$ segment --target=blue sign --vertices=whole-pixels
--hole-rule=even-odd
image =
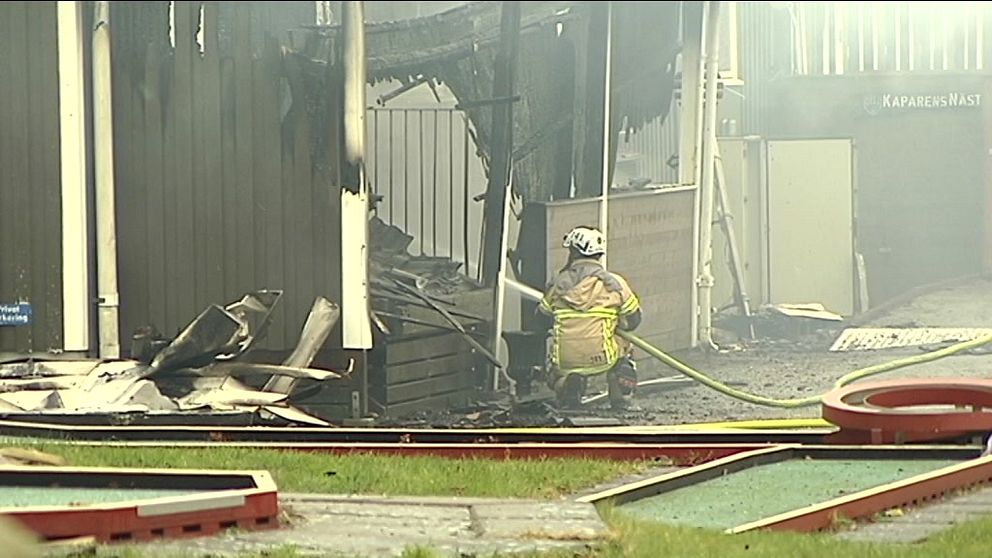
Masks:
[[[21,326],[31,324],[32,318],[32,307],[30,303],[0,303],[0,326]]]

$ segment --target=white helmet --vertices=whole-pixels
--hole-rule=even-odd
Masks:
[[[605,254],[606,250],[606,241],[604,235],[597,229],[585,227],[575,227],[564,238],[563,247],[575,249],[576,251],[585,256],[597,256]]]

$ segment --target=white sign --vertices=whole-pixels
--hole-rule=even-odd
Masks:
[[[870,115],[876,115],[884,111],[913,109],[934,110],[961,108],[976,108],[981,106],[982,94],[978,93],[962,93],[955,92],[943,94],[910,95],[906,94],[875,94],[865,96],[863,102],[864,109]]]

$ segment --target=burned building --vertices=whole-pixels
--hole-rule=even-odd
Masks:
[[[263,287],[285,293],[272,311],[270,327],[245,360],[278,362],[292,349],[314,297],[325,297],[348,307],[341,280],[351,272],[342,250],[341,183],[340,26],[315,24],[314,3],[244,5],[154,2],[113,4],[103,23],[86,6],[18,3],[5,6],[7,21],[29,24],[20,36],[12,22],[5,65],[38,78],[9,86],[5,130],[30,130],[37,141],[3,147],[4,156],[24,161],[23,181],[4,184],[5,197],[28,217],[34,208],[64,214],[30,230],[13,223],[5,229],[3,245],[21,272],[4,275],[4,298],[31,304],[32,326],[2,329],[4,350],[95,354],[100,331],[94,322],[99,309],[119,304],[121,354],[132,353],[132,333],[150,325],[172,338],[203,308]],[[503,5],[485,1],[456,7],[438,15],[366,26],[369,83],[429,83],[447,90],[455,103],[425,127],[423,109],[416,114],[420,135],[434,127],[434,161],[405,157],[436,176],[439,119],[448,116],[448,148],[461,147],[460,161],[447,157],[448,231],[416,229],[416,244],[383,207],[412,204],[411,190],[419,190],[419,220],[437,220],[438,183],[405,184],[401,199],[377,170],[394,163],[375,158],[380,142],[375,111],[366,118],[373,127],[367,174],[375,202],[369,248],[375,346],[369,351],[344,349],[340,327],[332,332],[315,365],[342,371],[356,361],[352,375],[332,382],[300,404],[321,416],[343,416],[459,401],[490,385],[485,354],[493,336],[492,277],[482,277],[480,256],[467,253],[501,235],[469,219],[494,195],[469,167],[491,169],[494,148],[512,149],[514,193],[530,203],[564,198],[591,194],[602,171],[601,142],[594,139],[603,122],[602,59],[607,44],[595,37],[607,19],[589,4],[561,2],[524,3],[521,7],[517,80],[508,99],[495,98]],[[636,128],[668,113],[678,26],[678,5],[640,7],[623,2],[611,20],[616,27],[612,128]],[[95,272],[97,256],[93,163],[96,151],[93,78],[93,28],[110,29],[114,196],[119,292],[98,294]],[[500,122],[492,114],[511,105],[515,116],[509,142],[497,148]],[[62,180],[45,180],[47,190],[30,187],[41,167],[62,169]],[[37,50],[28,50],[27,36],[35,30],[50,38]],[[48,127],[27,126],[36,113],[47,115]],[[440,233],[450,237],[445,255],[434,238]],[[434,307],[440,304],[453,308],[447,318]],[[454,236],[461,240],[461,259],[455,255]]]
[[[114,2],[104,22],[87,3],[13,2],[0,5],[0,74],[21,77],[0,82],[0,305],[0,349],[27,358],[49,352],[101,357],[103,342],[128,356],[147,325],[173,339],[204,309],[258,290],[282,291],[265,337],[239,358],[248,363],[282,364],[296,345],[314,301],[323,297],[345,312],[313,366],[352,373],[311,387],[295,403],[321,417],[350,417],[459,404],[500,383],[492,363],[507,361],[499,338],[503,330],[527,330],[532,307],[500,287],[502,273],[539,288],[561,263],[560,236],[576,223],[608,225],[612,267],[632,279],[647,306],[643,337],[670,350],[708,343],[714,310],[740,308],[745,289],[753,304],[820,302],[841,315],[856,314],[925,283],[989,269],[989,188],[985,163],[985,107],[988,11],[941,16],[976,41],[935,40],[926,13],[910,6],[846,9],[839,2],[805,7],[763,2],[720,3],[720,30],[713,114],[703,115],[704,2],[548,2],[415,3],[406,13],[392,3],[367,2],[364,28],[366,87],[363,175],[343,163],[345,41],[337,5],[327,15],[312,3]],[[100,142],[112,137],[113,253],[99,240],[108,205],[98,194]],[[110,96],[96,93],[98,62],[109,65]],[[119,334],[99,326],[97,316],[119,312]],[[114,262],[117,289],[103,293],[98,286]],[[703,134],[720,135],[719,154],[703,145]],[[368,190],[369,203],[351,204],[350,190]],[[109,38],[109,57],[95,52],[99,33]],[[715,182],[724,194],[708,210]],[[367,243],[349,234],[368,226]],[[110,98],[101,118],[93,108]],[[907,145],[903,128],[920,140]]]

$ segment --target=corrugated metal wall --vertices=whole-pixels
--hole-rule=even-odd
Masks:
[[[740,135],[766,135],[768,130],[767,115],[769,108],[769,84],[776,78],[790,75],[791,69],[791,43],[788,32],[789,24],[787,11],[773,6],[766,2],[739,2],[738,6],[741,70],[743,85],[735,89],[740,92],[740,98],[733,100],[733,94],[725,95],[724,104],[733,103],[740,107],[738,129]]]
[[[172,13],[174,45],[170,39],[169,2],[113,3],[115,139],[122,341],[126,342],[135,328],[151,323],[168,335],[174,334],[209,304],[234,300],[247,291],[264,288],[285,289],[285,297],[275,312],[266,345],[273,349],[292,348],[315,295],[338,298],[339,262],[338,196],[332,187],[334,136],[324,124],[329,95],[307,95],[313,86],[282,53],[277,39],[289,28],[314,21],[314,2],[254,3],[176,2]]]
[[[765,2],[736,2],[736,9],[722,11],[721,18],[736,17],[736,33],[724,33],[721,37],[721,56],[728,56],[730,52],[736,52],[738,65],[737,70],[742,82],[727,81],[720,103],[718,134],[730,136],[765,135],[768,127],[766,114],[769,110],[769,86],[774,80],[791,74],[792,45],[789,33],[789,13],[785,8]],[[649,179],[656,183],[677,183],[677,171],[669,161],[678,153],[679,106],[677,98],[664,122],[654,121],[629,135],[621,135],[618,169],[629,169],[626,174]],[[737,49],[727,48],[726,42],[736,38]],[[628,176],[619,174],[616,183],[623,184]],[[730,60],[721,60],[721,67],[733,66]]]
[[[477,278],[482,226],[482,204],[475,199],[486,190],[485,172],[463,111],[435,107],[431,108],[378,108],[368,111],[366,118],[368,150],[366,168],[373,192],[383,198],[377,207],[376,215],[387,223],[397,226],[415,238],[409,248],[412,253],[449,258],[464,265],[465,273]]]
[[[794,74],[800,75],[830,75],[872,73],[900,73],[983,72],[987,70],[992,50],[992,9],[987,2],[962,2],[943,4],[928,2],[799,2],[789,4],[787,8],[792,22],[791,45]]]
[[[986,72],[992,52],[992,7],[987,3],[962,3],[948,7],[924,2],[802,2],[798,3],[738,2],[740,74],[744,84],[733,88],[740,92],[741,99],[724,98],[722,113],[739,119],[738,132],[742,135],[768,135],[769,117],[775,114],[771,90],[776,80],[802,75],[834,75],[861,76],[873,74],[897,75]]]
[[[650,178],[652,183],[675,184],[678,177],[676,159],[671,159],[678,154],[679,118],[679,106],[675,100],[665,120],[656,119],[635,132],[621,134],[618,149],[617,163],[614,180],[614,184],[623,186],[632,178]]]
[[[33,304],[33,325],[28,327],[0,327],[0,351],[15,351],[61,349],[63,341],[62,298],[58,68],[55,2],[2,2],[0,6],[0,303],[23,301]]]

